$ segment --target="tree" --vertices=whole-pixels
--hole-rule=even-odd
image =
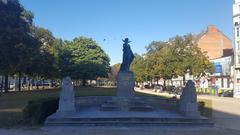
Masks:
[[[147,51],[146,55],[145,56],[145,75],[147,79],[148,80],[152,81],[152,79],[157,80],[157,83],[159,79],[163,77],[161,72],[164,72],[159,69],[163,69],[167,67],[162,67],[167,65],[163,65],[161,58],[165,58],[167,56],[162,56],[161,51],[164,49],[162,48],[167,48],[168,44],[168,42],[158,41],[153,41],[146,47]],[[168,52],[163,52],[163,54],[168,54]]]
[[[167,45],[166,43],[168,42],[158,41],[154,41],[152,42],[147,46],[145,47],[147,52],[147,54],[151,54],[161,50],[161,49]]]
[[[115,65],[111,66],[111,73],[110,80],[116,82],[117,76],[120,69],[121,64],[120,63],[116,63],[118,64],[113,64]]]
[[[1,74],[5,75],[5,90],[7,93],[8,89],[8,75],[12,75],[16,73],[20,73],[24,71],[29,63],[30,60],[35,48],[34,43],[35,41],[30,31],[30,27],[32,24],[33,14],[30,12],[24,9],[20,4],[18,0],[1,0],[0,3],[0,48],[1,46],[0,53],[0,58],[1,56],[0,63],[0,70]]]
[[[164,80],[171,79],[176,77],[181,76],[185,77],[186,72],[190,70],[192,74],[196,77],[200,77],[205,75],[207,73],[212,73],[213,69],[213,65],[212,64],[208,59],[205,53],[201,53],[203,52],[197,46],[192,35],[188,34],[189,35],[181,36],[177,36],[168,40],[168,42],[160,42],[162,41],[157,42],[155,41],[150,44],[147,48],[146,58],[145,63],[146,67],[145,71],[147,76],[151,79],[156,79],[163,78]]]
[[[110,72],[110,66],[109,61],[110,61],[108,56],[93,39],[89,38],[81,37],[77,38],[76,38],[72,41],[66,41],[64,46],[60,52],[61,52],[59,57],[60,59],[59,61],[60,69],[62,77],[66,76],[70,76],[74,79],[82,79],[83,85],[85,85],[87,79],[88,80],[92,80],[97,78],[98,77],[108,77],[108,73]]]
[[[55,38],[52,33],[48,30],[40,27],[34,27],[36,26],[32,27],[32,32],[34,36],[38,41],[39,45],[40,45],[38,54],[35,55],[35,59],[34,68],[38,70],[34,72],[36,72],[41,78],[47,78],[52,79],[50,78],[55,78],[59,77],[58,66],[57,62],[58,60],[58,54],[62,43],[61,40]]]
[[[135,58],[132,63],[131,66],[131,71],[135,72],[134,73],[134,77],[136,82],[139,83],[137,82],[142,82],[146,80],[145,70],[144,72],[145,68],[146,70],[146,65],[144,64],[145,62],[144,58],[140,55],[139,54],[135,54]]]
[[[175,57],[178,59],[176,65],[176,72],[178,76],[182,76],[185,77],[187,70],[190,70],[192,75],[196,77],[200,77],[206,75],[206,73],[212,73],[213,71],[213,64],[209,61],[207,56],[205,52],[204,54],[194,41],[194,38],[192,34],[189,34],[181,37],[179,35],[172,39],[170,39],[170,41],[173,47],[176,48],[175,51]],[[184,77],[184,82],[185,82],[185,78]]]

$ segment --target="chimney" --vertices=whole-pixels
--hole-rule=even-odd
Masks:
[[[209,25],[207,29],[207,32],[210,33],[217,33],[218,31],[218,29],[213,25]]]

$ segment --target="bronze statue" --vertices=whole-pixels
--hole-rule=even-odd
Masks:
[[[121,40],[124,42],[123,47],[123,60],[120,68],[120,72],[129,72],[130,66],[134,58],[134,55],[131,49],[129,44],[131,41],[130,42],[128,38],[123,39],[125,40]]]

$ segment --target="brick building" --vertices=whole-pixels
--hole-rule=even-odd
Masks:
[[[213,25],[209,25],[207,28],[207,30],[200,34],[197,39],[197,43],[199,47],[200,47],[203,52],[207,52],[207,54],[209,58],[209,60],[211,60],[224,57],[231,56],[233,55],[233,49],[232,45],[231,40],[220,31]]]

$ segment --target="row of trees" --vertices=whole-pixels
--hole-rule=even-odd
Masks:
[[[167,80],[178,77],[178,76],[182,76],[185,83],[185,74],[187,73],[188,69],[192,75],[197,78],[204,76],[208,73],[212,73],[214,69],[213,65],[208,59],[207,55],[200,50],[195,43],[194,36],[190,34],[183,36],[177,36],[168,40],[167,42],[159,41],[154,41],[147,46],[146,49],[147,50],[146,54],[142,55],[135,54],[136,57],[131,66],[131,70],[135,73],[135,80],[138,82],[150,81],[154,80],[157,81],[162,78],[162,79]]]
[[[69,76],[77,80],[81,79],[84,83],[88,79],[94,79],[97,77],[106,77],[108,74],[110,69],[109,62],[110,61],[108,56],[93,39],[82,37],[76,38],[71,41],[65,41],[55,38],[49,30],[40,27],[34,26],[33,21],[34,14],[29,11],[25,10],[18,0],[0,0],[0,70],[0,75],[5,76],[5,92],[8,92],[8,77],[18,74],[19,80],[19,85],[21,85],[21,78],[24,74],[33,79],[56,79]],[[19,90],[21,90],[21,86],[18,86]]]

